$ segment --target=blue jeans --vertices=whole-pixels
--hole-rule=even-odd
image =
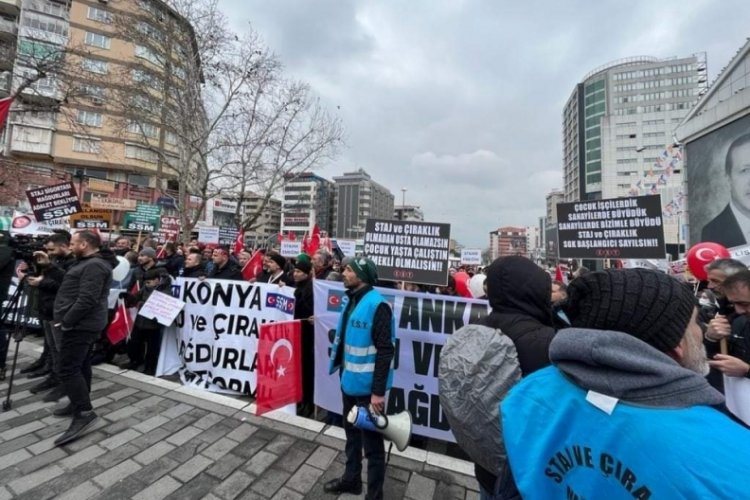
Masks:
[[[364,445],[364,454],[368,461],[368,471],[367,500],[383,500],[383,486],[385,475],[385,450],[383,434],[362,430],[351,425],[345,417],[343,421],[346,438],[345,453],[347,458],[345,472],[342,480],[349,483],[361,483],[362,451]],[[354,405],[366,406],[370,405],[370,396],[354,397],[343,394],[343,416],[347,415]]]

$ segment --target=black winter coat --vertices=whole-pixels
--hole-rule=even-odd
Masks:
[[[208,277],[214,279],[237,280],[243,280],[241,269],[230,261],[229,261],[221,268],[219,268],[215,265]]]
[[[54,311],[53,315],[55,323],[61,323],[63,329],[73,329],[96,332],[103,330],[108,323],[108,298],[112,280],[112,271],[116,262],[97,253],[87,257],[79,258],[65,275],[54,302]]]
[[[550,365],[548,350],[555,333],[551,297],[551,280],[548,274],[528,259],[517,256],[510,256],[495,260],[486,270],[487,295],[493,311],[477,323],[493,328],[498,328],[513,341],[517,351],[520,368],[523,376]],[[477,479],[486,490],[492,491],[496,480],[495,476],[475,463],[475,472]]]
[[[39,319],[49,321],[53,320],[55,299],[65,275],[65,271],[56,265],[52,264],[41,269],[41,276],[43,277],[38,286],[38,307]]]

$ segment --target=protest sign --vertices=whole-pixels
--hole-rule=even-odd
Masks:
[[[90,205],[92,209],[101,209],[123,211],[131,211],[136,209],[137,204],[136,200],[125,199],[109,197],[108,196],[92,193]]]
[[[356,240],[347,240],[337,239],[333,241],[339,248],[346,257],[352,257],[356,256]]]
[[[364,255],[372,259],[378,267],[378,274],[380,279],[394,281],[406,281],[423,284],[446,286],[448,279],[450,236],[450,224],[367,219],[364,243]]]
[[[302,244],[301,242],[295,241],[282,240],[280,244],[280,254],[285,257],[296,257],[302,252],[301,248]]]
[[[724,387],[726,399],[726,405],[729,410],[746,424],[750,426],[750,380],[744,377],[732,377],[724,375]]]
[[[27,190],[26,194],[37,221],[47,221],[64,217],[74,214],[81,211],[81,207],[78,195],[72,182],[67,182],[49,186]]]
[[[136,231],[141,231],[149,233],[156,232],[159,228],[161,209],[160,205],[155,205],[143,203],[138,203],[135,212],[127,212],[123,225],[125,229]]]
[[[185,305],[183,301],[179,299],[158,291],[153,291],[148,298],[137,314],[149,319],[154,319],[159,323],[165,326],[171,326],[178,315]]]
[[[559,256],[563,259],[573,258],[616,259],[663,259],[665,255],[665,245],[661,199],[659,195],[564,203],[557,204]]]
[[[202,226],[198,228],[198,239],[199,243],[212,244],[219,244],[219,227],[213,226]]]
[[[180,229],[181,227],[179,218],[174,216],[168,216],[162,215],[160,218],[160,227],[158,235],[159,241],[163,243],[170,242],[175,242],[179,239]]]
[[[407,410],[411,413],[415,434],[448,441],[454,441],[448,422],[441,408],[438,393],[438,369],[440,354],[448,336],[470,322],[474,322],[490,313],[488,302],[481,300],[408,292],[390,289],[379,289],[393,309],[396,327],[396,349],[393,365],[395,370],[393,387],[388,396],[387,415]],[[343,308],[344,289],[341,284],[323,280],[314,280],[315,351],[315,404],[333,412],[342,413],[339,373],[328,374],[330,342]]]
[[[257,348],[261,325],[270,322],[292,320],[294,312],[294,292],[292,288],[262,283],[250,283],[242,281],[182,279],[176,280],[172,294],[185,303],[184,309],[176,318],[173,326],[166,328],[162,343],[156,376],[178,373],[185,384],[217,392],[255,396],[256,389]]]
[[[42,222],[38,222],[33,214],[24,214],[20,212],[14,212],[11,223],[10,231],[11,235],[21,235],[40,236],[52,234],[57,229],[68,229],[68,225],[63,221],[66,219],[58,219]]]
[[[225,245],[231,247],[236,243],[239,233],[239,229],[235,227],[223,226],[219,226],[218,243],[221,245]]]
[[[82,211],[70,216],[69,220],[71,229],[111,229],[112,212],[109,210],[96,209],[90,208],[89,204],[85,203],[84,202]]]
[[[465,248],[461,250],[461,258],[460,263],[464,265],[482,265],[482,260],[481,249],[469,249]]]

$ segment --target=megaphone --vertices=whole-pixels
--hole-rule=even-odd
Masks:
[[[362,406],[353,406],[347,416],[347,421],[355,427],[365,430],[379,432],[386,438],[394,443],[399,451],[403,451],[408,447],[412,431],[412,421],[410,413],[406,411],[390,416],[381,415],[374,412],[369,408]]]

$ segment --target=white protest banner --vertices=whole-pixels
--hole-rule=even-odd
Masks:
[[[352,257],[356,256],[356,240],[348,240],[336,239],[335,242],[339,248],[346,257]]]
[[[217,392],[255,396],[256,385],[257,347],[261,323],[292,320],[294,312],[294,289],[261,283],[252,284],[244,281],[180,279],[173,286],[173,295],[185,303],[184,309],[176,318],[173,326],[166,329],[163,337],[156,376],[178,373],[185,384]]]
[[[285,257],[296,257],[302,252],[301,248],[302,242],[297,241],[282,240],[280,246],[280,254]]]
[[[178,315],[185,305],[183,301],[179,299],[158,291],[153,291],[137,314],[149,319],[154,319],[159,323],[165,326],[171,326]]]
[[[438,390],[438,368],[440,352],[448,336],[465,325],[489,314],[489,306],[486,301],[448,296],[432,295],[389,289],[379,289],[393,309],[396,328],[396,351],[393,363],[395,370],[393,387],[388,394],[387,415],[408,410],[412,417],[414,434],[449,441],[455,441],[440,405]],[[339,373],[328,375],[329,351],[343,305],[344,287],[339,283],[315,279],[314,286],[315,349],[315,404],[329,410],[340,414],[342,410]]]
[[[656,270],[667,273],[670,269],[670,263],[665,259],[623,259],[622,261],[623,268],[628,269],[640,268]]]
[[[461,258],[460,263],[464,265],[482,265],[482,260],[481,249],[467,248],[461,249]]]
[[[731,377],[724,375],[724,386],[726,401],[726,405],[729,410],[746,424],[750,425],[750,379],[742,377]]]
[[[219,227],[213,226],[202,226],[198,228],[198,239],[199,243],[214,244],[219,244]]]

